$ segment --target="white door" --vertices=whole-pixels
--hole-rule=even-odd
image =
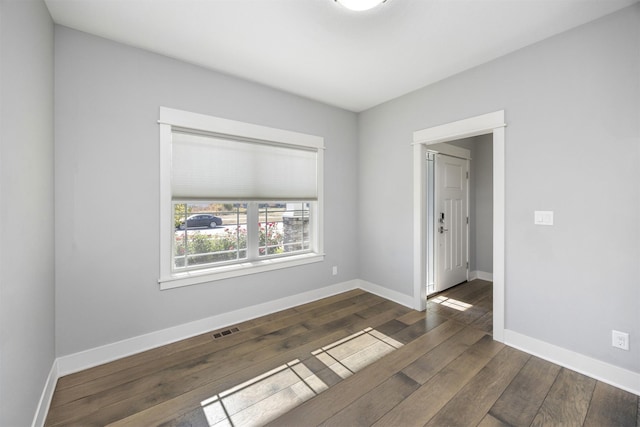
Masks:
[[[436,268],[435,291],[438,292],[468,280],[468,178],[469,164],[468,160],[437,153],[435,163],[435,202]]]

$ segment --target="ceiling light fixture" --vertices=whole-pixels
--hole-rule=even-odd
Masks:
[[[385,0],[334,0],[343,6],[348,9],[355,11],[365,11],[373,8],[387,1]]]

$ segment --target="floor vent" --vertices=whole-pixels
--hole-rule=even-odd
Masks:
[[[239,332],[239,328],[235,327],[229,329],[214,333],[213,334],[213,339],[217,339],[230,335],[234,333]]]

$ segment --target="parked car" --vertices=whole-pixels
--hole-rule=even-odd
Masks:
[[[209,214],[196,214],[188,217],[186,221],[186,227],[184,221],[181,222],[179,226],[180,229],[200,227],[207,227],[214,228],[218,226],[222,225],[222,219],[216,216]]]

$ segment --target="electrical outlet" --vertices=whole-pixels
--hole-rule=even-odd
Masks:
[[[624,350],[629,350],[629,334],[620,331],[612,330],[612,346]]]
[[[534,211],[534,224],[539,225],[547,225],[552,226],[553,224],[553,211]]]
[[[338,274],[338,268],[337,266],[333,266],[332,269],[332,273],[334,276]]]

